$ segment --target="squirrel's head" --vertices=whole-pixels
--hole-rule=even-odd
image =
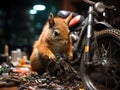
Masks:
[[[58,17],[54,17],[52,13],[50,13],[48,20],[48,28],[50,28],[46,31],[49,32],[47,34],[49,42],[50,40],[54,41],[58,41],[62,42],[67,41],[68,43],[69,39],[69,34],[68,36],[69,32],[68,24],[71,19],[72,15],[71,13],[67,18],[63,19]]]

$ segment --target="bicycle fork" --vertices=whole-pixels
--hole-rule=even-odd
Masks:
[[[86,63],[90,61],[90,57],[91,47],[90,49],[91,45],[91,41],[92,31],[93,17],[93,12],[94,14],[93,9],[93,7],[91,5],[89,8],[88,14],[89,12],[88,18],[88,22],[86,23],[88,23],[86,35],[85,45],[84,52],[84,59]]]

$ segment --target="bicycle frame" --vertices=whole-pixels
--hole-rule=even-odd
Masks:
[[[90,61],[90,57],[91,47],[91,35],[92,37],[94,30],[93,32],[94,28],[93,30],[94,27],[96,31],[96,28],[98,30],[102,30],[108,28],[114,28],[108,23],[103,21],[99,21],[95,18],[96,14],[95,16],[96,13],[94,11],[94,6],[92,5],[90,6],[89,7],[88,13],[88,17],[86,17],[86,18],[82,23],[77,29],[79,32],[80,30],[80,34],[78,36],[79,38],[74,47],[75,48],[74,51],[75,53],[79,53],[78,52],[80,53],[76,55],[78,55],[77,59],[72,62],[72,63],[78,61],[80,58],[81,60],[81,58],[84,52],[84,59],[86,63]],[[82,48],[82,44],[84,43],[81,43],[84,37],[86,37],[85,40],[84,46]]]

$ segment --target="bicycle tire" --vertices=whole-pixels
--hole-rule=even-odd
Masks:
[[[94,39],[92,40],[91,47],[92,53],[90,54],[91,58],[89,62],[91,63],[86,63],[83,56],[81,63],[81,72],[82,80],[84,84],[85,89],[88,90],[120,90],[120,30],[118,29],[105,29],[107,30],[98,31],[94,32]]]

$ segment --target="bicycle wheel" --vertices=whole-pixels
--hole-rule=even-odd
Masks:
[[[85,86],[86,90],[120,90],[120,30],[114,29],[107,29],[109,30],[104,30],[96,32],[95,32],[94,36],[94,40],[92,40],[91,47],[91,52],[90,57],[91,57],[90,61],[86,62],[85,62],[84,58],[82,59],[81,66],[81,73],[83,82]]]

